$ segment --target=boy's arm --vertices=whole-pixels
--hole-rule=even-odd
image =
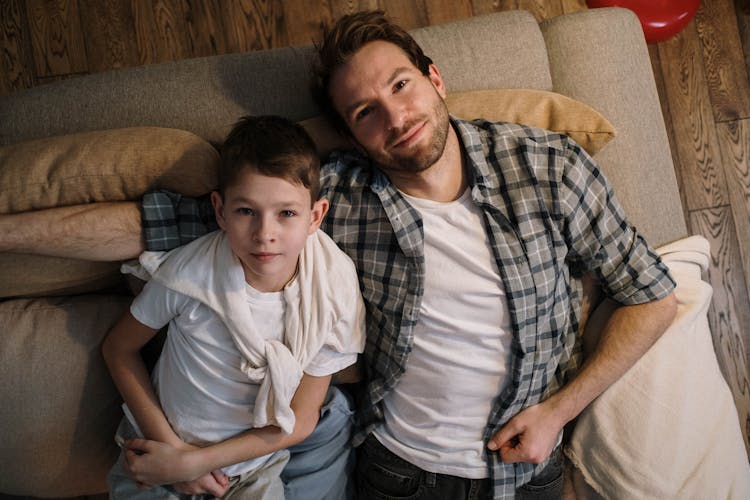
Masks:
[[[144,435],[150,439],[164,442],[176,446],[184,446],[183,442],[174,432],[164,414],[153,387],[150,376],[140,353],[141,348],[159,332],[141,323],[128,311],[109,332],[102,346],[103,355],[115,384]]]
[[[198,449],[186,450],[161,442],[139,439],[128,441],[125,446],[135,453],[130,454],[128,462],[128,471],[136,480],[145,484],[169,484],[181,481],[187,481],[200,476],[209,471],[241,462],[287,448],[304,440],[314,429],[318,421],[321,408],[331,379],[331,375],[319,377],[304,374],[292,400],[291,406],[295,414],[295,426],[291,434],[284,434],[276,425],[253,429],[219,443]]]
[[[144,435],[152,439],[166,443],[177,448],[188,449],[197,448],[182,441],[174,432],[164,414],[153,388],[150,376],[139,351],[159,331],[142,324],[128,311],[111,330],[103,343],[102,352],[113,379]],[[228,486],[226,476],[218,470],[212,470],[192,480],[173,485],[178,493],[211,494],[220,497],[225,493]],[[126,458],[133,453],[125,447]],[[149,486],[155,483],[147,484],[132,478],[144,486]]]

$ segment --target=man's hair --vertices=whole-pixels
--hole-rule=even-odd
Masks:
[[[292,183],[304,185],[310,192],[312,203],[317,200],[320,188],[320,161],[315,144],[303,127],[285,118],[278,116],[268,115],[264,116],[244,116],[236,123],[226,138],[221,149],[219,172],[219,192],[223,198],[227,188],[236,182],[239,173],[246,169],[251,169],[263,175],[282,178]]]
[[[330,81],[336,70],[343,65],[366,44],[375,41],[383,41],[391,43],[402,49],[412,63],[425,76],[429,75],[429,67],[432,63],[431,59],[425,55],[422,49],[407,31],[390,21],[380,9],[372,11],[363,11],[343,16],[332,27],[324,32],[322,42],[315,45],[317,53],[317,61],[313,66],[312,91],[320,107],[339,131],[349,134],[348,127],[333,105],[330,92]]]

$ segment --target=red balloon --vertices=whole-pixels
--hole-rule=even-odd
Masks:
[[[693,18],[700,5],[700,0],[586,0],[589,8],[606,7],[623,7],[632,10],[640,20],[647,43],[655,43],[667,40],[675,35],[685,27]]]

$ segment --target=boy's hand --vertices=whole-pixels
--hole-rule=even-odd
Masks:
[[[191,482],[204,477],[207,473],[193,457],[193,451],[192,447],[186,449],[178,448],[166,443],[143,439],[132,439],[124,442],[125,467],[129,476],[139,483],[147,487],[151,486],[187,482]]]
[[[193,481],[175,483],[172,486],[177,493],[186,494],[208,494],[220,499],[226,493],[229,488],[229,480],[227,476],[219,470],[207,474]]]

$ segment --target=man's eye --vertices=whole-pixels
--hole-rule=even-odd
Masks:
[[[355,116],[355,121],[359,121],[361,120],[370,114],[371,110],[371,108],[369,107],[365,107],[358,111]]]
[[[394,86],[394,90],[397,91],[398,91],[404,88],[407,84],[407,80],[400,80],[402,81],[398,81]]]

